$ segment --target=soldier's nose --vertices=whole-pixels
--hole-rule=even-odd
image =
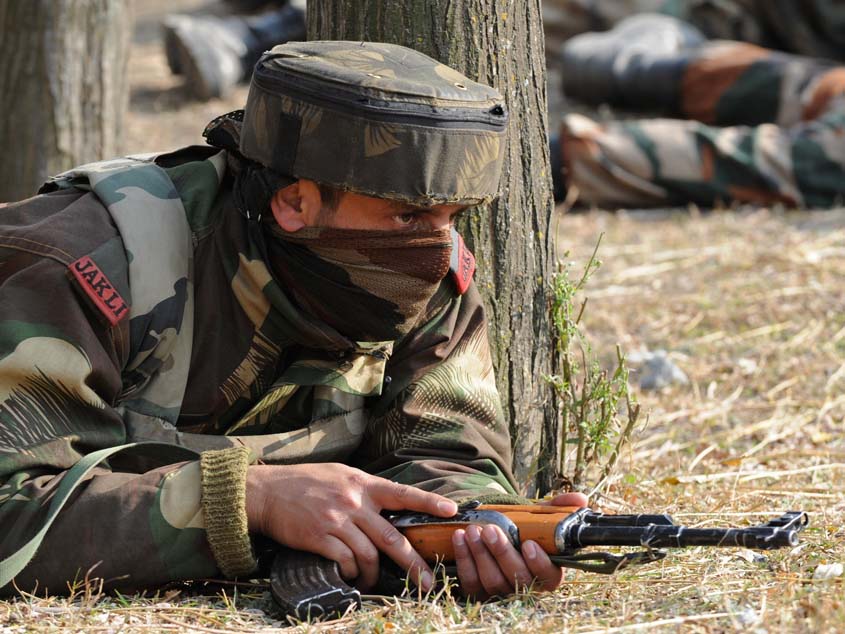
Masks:
[[[439,214],[431,217],[430,220],[431,228],[435,230],[447,229],[451,228],[453,219],[451,214]]]

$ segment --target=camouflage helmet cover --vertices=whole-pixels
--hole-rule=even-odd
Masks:
[[[495,89],[470,80],[458,72],[417,51],[394,44],[336,41],[288,42],[265,53],[256,65],[245,110],[240,145],[241,154],[282,174],[309,179],[350,191],[423,205],[439,203],[474,204],[491,201],[497,193],[504,152],[507,117],[503,99]]]

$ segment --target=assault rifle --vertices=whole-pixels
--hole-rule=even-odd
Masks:
[[[425,514],[409,513],[389,515],[389,519],[406,537],[427,562],[446,564],[446,573],[455,577],[454,558],[451,537],[454,530],[471,525],[497,524],[517,548],[524,539],[534,540],[548,553],[555,564],[596,573],[611,574],[630,565],[638,565],[656,561],[666,556],[665,548],[680,548],[696,546],[729,547],[767,550],[798,545],[798,535],[808,524],[808,515],[800,511],[791,511],[763,525],[741,528],[692,528],[678,525],[666,514],[610,515],[583,508],[536,505],[484,505],[472,502],[461,507],[455,516],[446,519]],[[361,605],[361,594],[342,580],[336,563],[317,555],[283,548],[276,555],[271,568],[270,586],[272,596],[283,611],[302,619],[342,614],[350,605]],[[621,546],[638,547],[643,550],[621,554],[603,552],[578,552],[589,546]]]

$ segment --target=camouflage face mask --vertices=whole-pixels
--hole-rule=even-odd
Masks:
[[[270,261],[274,271],[304,310],[355,341],[381,341],[396,340],[411,330],[449,270],[452,240],[449,229],[422,231],[377,231],[324,228],[306,228],[290,234],[274,224],[270,226],[273,239],[268,241]]]

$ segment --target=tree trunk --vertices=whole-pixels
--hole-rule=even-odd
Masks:
[[[0,0],[0,114],[0,139],[4,145],[0,157],[0,201],[13,201],[33,195],[42,182],[50,176],[78,164],[116,155],[128,94],[127,64],[131,21],[129,3],[124,0]]]
[[[542,376],[551,374],[552,360],[548,306],[552,251],[550,224],[553,202],[548,148],[544,50],[540,0],[407,0],[398,3],[379,0],[308,0],[308,39],[335,39],[391,42],[417,49],[466,74],[470,78],[497,88],[506,99],[510,113],[509,142],[498,200],[488,209],[480,209],[461,224],[460,230],[479,262],[476,282],[485,298],[498,385],[510,426],[514,449],[514,472],[525,492],[530,494],[547,489],[553,478],[557,461],[550,455],[541,457],[541,437],[549,435],[543,445],[556,451],[557,407]]]

